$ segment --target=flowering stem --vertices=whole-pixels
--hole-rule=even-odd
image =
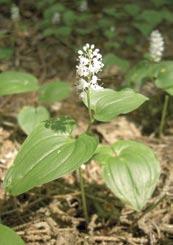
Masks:
[[[169,99],[169,95],[165,95],[164,103],[162,111],[161,122],[160,120],[159,134],[159,138],[163,133],[163,132],[165,124],[166,115],[168,106]]]
[[[82,203],[83,211],[86,222],[87,224],[89,221],[89,219],[87,205],[85,191],[84,187],[84,183],[82,175],[81,169],[80,167],[78,172],[79,172],[80,183],[81,195],[82,199]]]
[[[90,91],[88,88],[87,95],[87,102],[89,114],[90,121],[87,129],[87,132],[89,132],[92,125],[94,121],[94,119],[92,115],[91,107],[90,98]]]
[[[85,192],[84,183],[81,171],[81,169],[79,169],[80,186],[81,192],[82,201],[83,211],[85,218],[85,219],[87,223],[89,222],[88,211],[87,207],[86,196]],[[90,91],[88,88],[87,93],[87,102],[89,114],[90,122],[88,126],[87,131],[89,131],[92,124],[94,120],[93,120],[91,108],[90,97]]]
[[[79,78],[79,80],[77,84],[77,89],[82,92],[81,93],[81,97],[86,96],[89,115],[90,121],[87,129],[87,133],[89,133],[94,120],[92,113],[90,95],[90,89],[94,90],[92,91],[96,91],[104,88],[98,85],[98,80],[97,74],[103,69],[101,68],[105,65],[102,63],[102,56],[100,53],[99,49],[95,49],[95,45],[93,44],[91,45],[87,43],[83,48],[83,49],[78,51],[79,56],[78,57],[79,64],[76,66],[77,70],[77,74]],[[84,185],[81,173],[81,170],[79,169],[80,184],[82,200],[83,210],[86,221],[88,224],[88,215],[86,199],[85,194]]]
[[[93,121],[91,108],[90,97],[90,89],[88,89],[87,92],[87,102],[89,114],[90,119],[90,123],[94,122]]]

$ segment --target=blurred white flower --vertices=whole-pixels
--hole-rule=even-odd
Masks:
[[[14,21],[19,21],[20,17],[20,12],[18,6],[17,7],[14,3],[11,7],[11,19]]]
[[[161,59],[163,54],[164,48],[164,40],[161,34],[158,30],[155,30],[151,33],[150,38],[150,46],[149,50],[151,59],[155,62],[159,62]]]
[[[88,4],[86,0],[82,1],[82,2],[79,7],[79,9],[82,13],[83,12],[88,10]]]
[[[90,88],[94,90],[98,90],[103,89],[102,87],[98,85],[98,79],[97,75],[102,69],[104,65],[102,61],[102,56],[100,53],[99,49],[95,49],[95,45],[86,44],[83,48],[83,49],[78,51],[78,60],[79,62],[77,66],[76,65],[77,70],[77,74],[79,78],[78,82],[77,83],[77,88],[81,93],[81,97],[83,97],[84,93]]]
[[[60,13],[56,12],[55,12],[52,18],[52,24],[57,25],[55,24],[59,24],[61,17]]]

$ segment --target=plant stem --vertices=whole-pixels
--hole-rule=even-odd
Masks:
[[[162,111],[161,122],[160,120],[159,134],[159,138],[163,133],[163,132],[165,124],[166,115],[168,106],[169,99],[169,95],[165,95],[164,103]]]
[[[87,95],[87,100],[89,115],[90,119],[90,123],[94,122],[93,121],[91,108],[90,97],[90,91],[88,88]]]
[[[88,211],[87,207],[86,196],[85,192],[84,183],[81,172],[81,170],[79,167],[79,171],[80,185],[81,193],[82,201],[83,211],[85,218],[85,219],[88,224],[89,220]],[[87,132],[89,132],[92,124],[94,121],[93,117],[92,116],[91,106],[90,99],[90,91],[88,88],[87,93],[87,102],[89,114],[90,121],[87,129]]]
[[[89,132],[92,125],[94,121],[94,119],[92,115],[91,105],[90,98],[90,91],[88,88],[87,95],[87,102],[89,114],[90,121],[87,129],[87,132]]]
[[[81,194],[82,200],[82,204],[84,216],[87,223],[89,222],[88,212],[86,198],[84,186],[84,183],[82,175],[81,168],[79,168],[79,169],[78,173],[79,171],[80,184]]]

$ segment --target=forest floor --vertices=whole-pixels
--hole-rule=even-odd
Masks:
[[[161,164],[161,175],[157,188],[154,193],[147,206],[151,208],[149,212],[147,208],[141,213],[137,213],[125,206],[108,190],[100,177],[101,170],[98,164],[93,161],[83,169],[83,175],[85,182],[88,209],[90,220],[88,225],[86,225],[82,210],[80,191],[78,179],[76,172],[70,175],[39,187],[17,197],[13,198],[4,193],[2,186],[0,186],[0,217],[3,223],[14,229],[24,240],[29,245],[79,245],[93,245],[97,244],[108,245],[122,244],[139,245],[152,244],[169,245],[173,244],[173,208],[172,204],[173,196],[173,133],[170,125],[165,136],[158,138],[153,134],[143,134],[142,122],[140,126],[140,118],[136,124],[135,118],[139,116],[135,114],[133,118],[121,116],[110,123],[99,123],[94,125],[92,129],[100,138],[103,143],[112,143],[119,139],[130,139],[145,143],[153,149]],[[16,59],[17,67],[26,71],[30,72],[39,78],[40,83],[51,80],[59,79],[68,81],[74,84],[75,78],[75,55],[63,43],[59,49],[59,44],[50,39],[48,48],[34,33],[26,34],[21,36],[17,43],[18,51]],[[19,127],[16,120],[16,116],[20,109],[25,105],[34,105],[38,104],[36,94],[34,93],[27,95],[17,95],[0,98],[0,182],[1,184],[7,170],[12,163],[20,147],[26,136]],[[78,132],[84,131],[88,123],[87,111],[78,98],[75,89],[67,101],[56,103],[49,108],[51,112],[52,116],[69,115],[78,121]],[[0,65],[0,71],[14,69],[12,62],[6,62]],[[121,79],[114,69],[113,76],[114,79]],[[112,80],[108,80],[106,86],[114,86]],[[172,120],[168,124],[173,125]],[[156,203],[155,207],[151,206]]]

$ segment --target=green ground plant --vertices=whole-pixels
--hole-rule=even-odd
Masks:
[[[143,86],[145,82],[149,80],[149,81],[154,82],[155,86],[165,92],[165,97],[160,121],[160,125],[158,131],[160,137],[163,133],[166,118],[167,108],[168,108],[169,96],[173,96],[173,64],[172,60],[165,60],[161,59],[164,49],[164,40],[162,36],[159,31],[156,30],[151,33],[150,40],[150,49],[148,54],[145,54],[144,59],[140,61],[132,68],[131,68],[126,77],[127,80],[129,85],[133,87],[138,91],[141,90],[142,84]]]
[[[111,145],[102,145],[97,136],[93,134],[92,129],[93,122],[109,122],[119,115],[128,113],[136,109],[145,102],[148,98],[130,89],[118,91],[101,87],[98,83],[98,72],[102,70],[103,66],[101,52],[92,45],[86,44],[79,52],[77,69],[78,79],[76,86],[84,105],[88,108],[89,120],[88,130],[77,137],[73,135],[73,130],[76,126],[76,122],[68,116],[57,118],[48,119],[41,123],[32,131],[24,142],[13,164],[8,171],[5,177],[4,184],[5,190],[11,195],[16,196],[28,191],[34,187],[39,186],[77,170],[80,174],[81,192],[83,204],[83,208],[86,221],[87,223],[89,218],[83,182],[80,167],[84,164],[89,164],[91,159],[95,159],[102,166],[102,176],[106,184],[111,190],[122,202],[138,212],[142,210],[151,196],[159,179],[160,169],[159,163],[151,149],[147,146],[136,141],[120,140]]]

